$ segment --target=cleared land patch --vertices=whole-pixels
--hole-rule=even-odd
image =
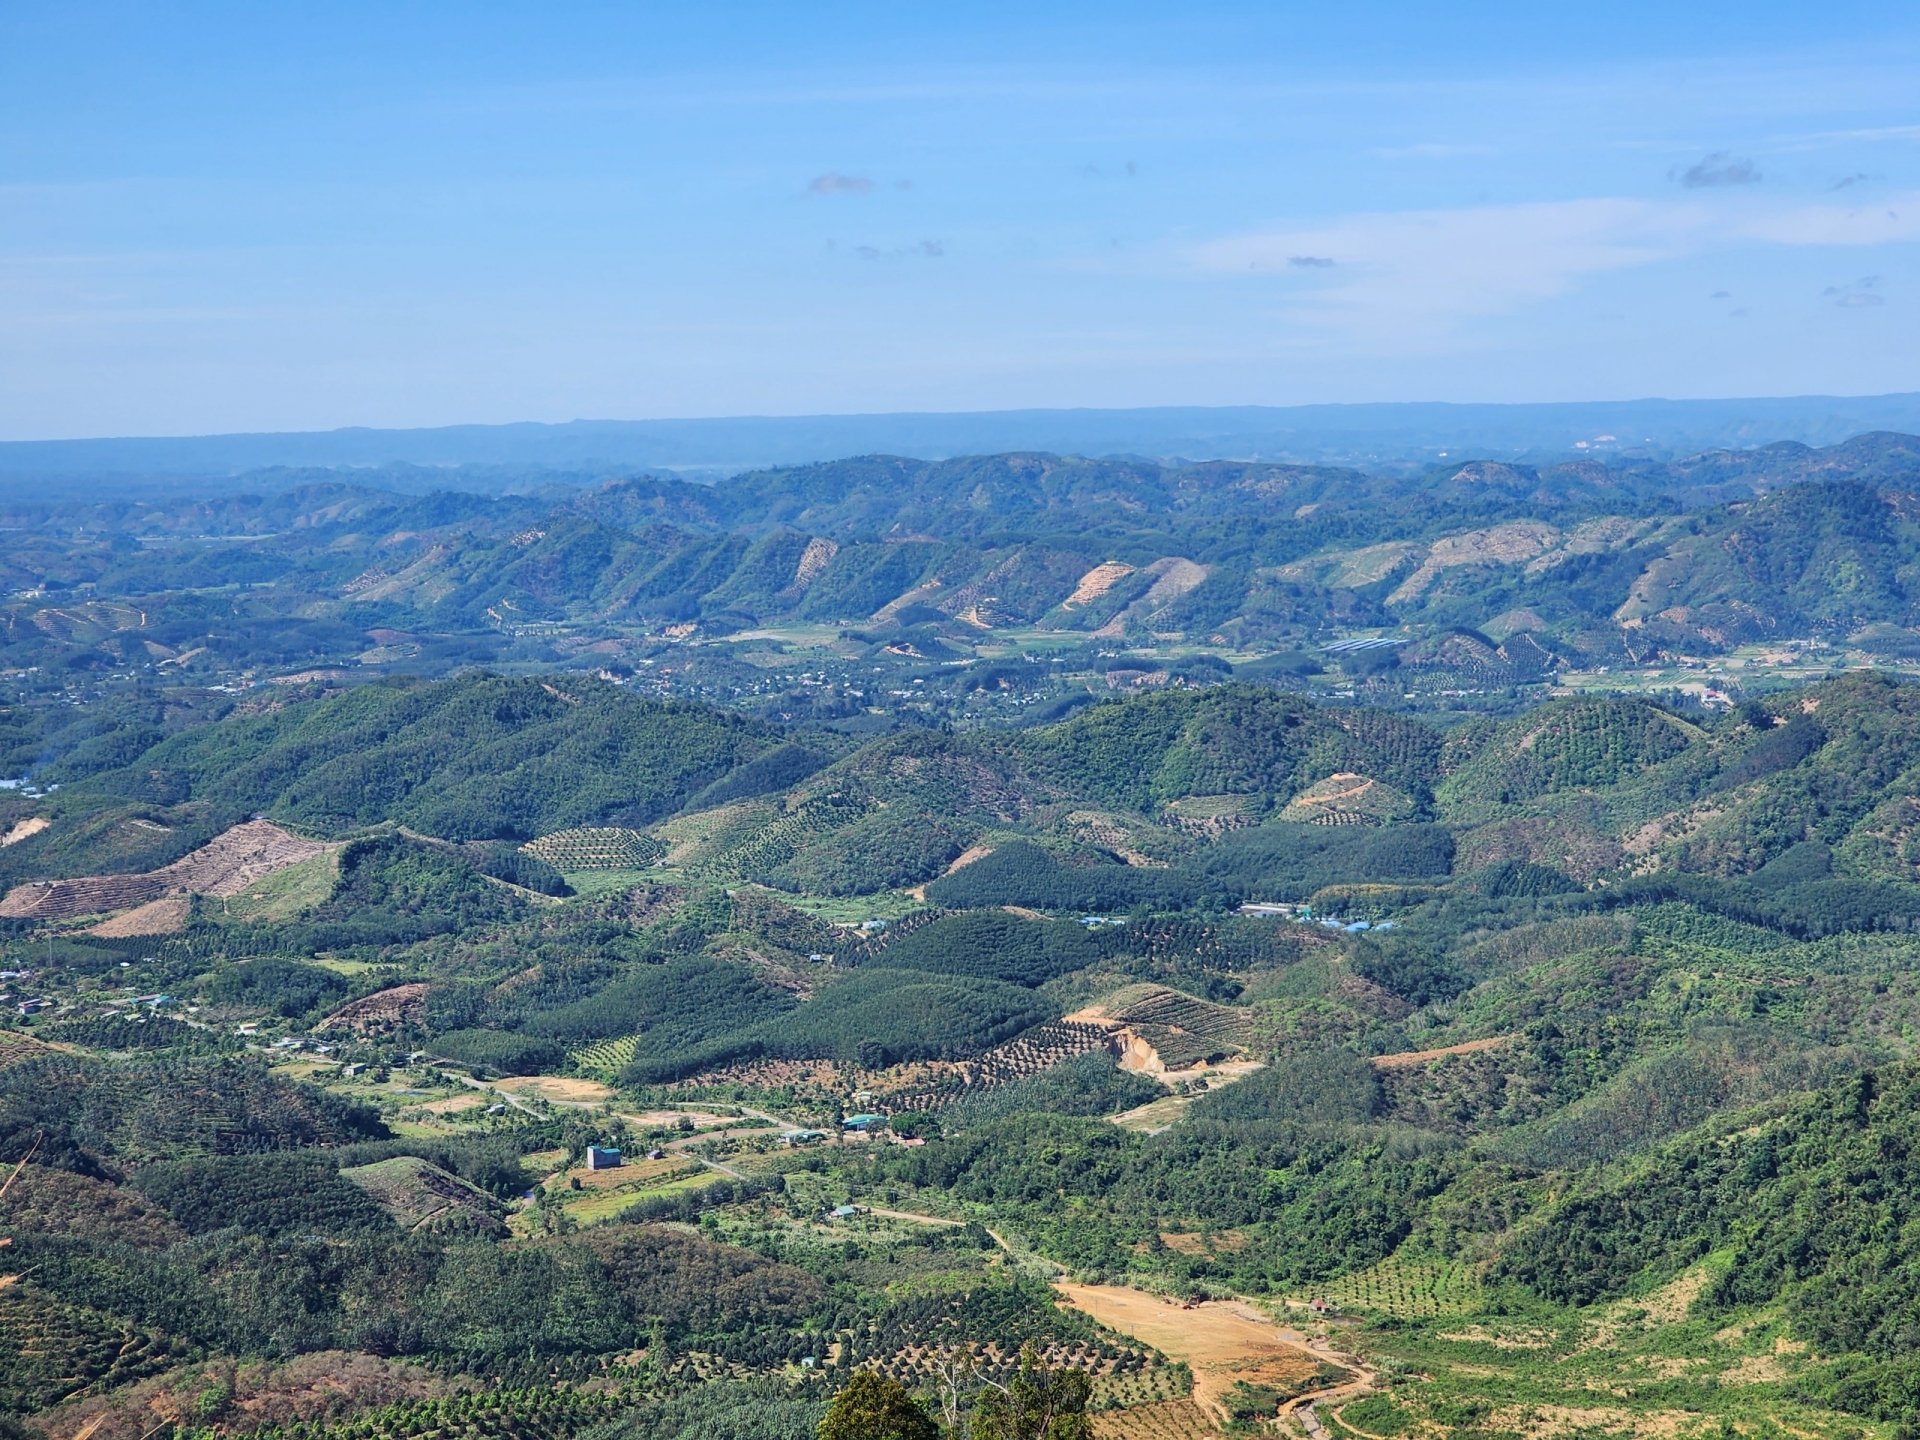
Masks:
[[[191,911],[191,900],[186,894],[154,900],[90,927],[86,933],[106,938],[132,938],[141,936],[183,933],[187,929]]]
[[[84,877],[30,883],[13,888],[0,903],[0,918],[54,919],[133,908],[175,892],[190,892],[224,898],[238,895],[260,879],[339,848],[301,837],[267,821],[250,821],[231,828],[183,858],[149,873]]]
[[[1307,1336],[1281,1326],[1242,1302],[1211,1301],[1189,1306],[1125,1287],[1083,1285],[1061,1282],[1054,1287],[1064,1300],[1109,1328],[1132,1337],[1192,1367],[1194,1401],[1205,1413],[1228,1419],[1227,1398],[1238,1383],[1290,1391],[1317,1372],[1322,1363],[1342,1358],[1310,1348]]]
[[[493,1083],[496,1088],[509,1093],[574,1104],[599,1104],[611,1099],[614,1093],[610,1086],[594,1081],[574,1078],[543,1076],[510,1077]]]
[[[503,1235],[502,1207],[493,1197],[466,1181],[418,1157],[402,1156],[341,1171],[341,1175],[371,1193],[402,1226],[411,1230],[451,1228]]]
[[[1511,1037],[1498,1036],[1432,1049],[1373,1057],[1370,1062],[1375,1069],[1388,1070],[1417,1067],[1448,1056],[1484,1052],[1505,1045]]]

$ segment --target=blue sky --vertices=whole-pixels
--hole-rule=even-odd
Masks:
[[[1394,400],[1514,401],[1920,390],[1920,9],[1908,4],[1308,5],[522,4],[97,4],[8,0],[0,5],[0,438],[768,413]]]

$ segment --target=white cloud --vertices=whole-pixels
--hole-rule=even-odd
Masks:
[[[1574,291],[1589,277],[1698,254],[1757,244],[1793,247],[1862,246],[1920,240],[1920,191],[1869,206],[1788,206],[1606,198],[1348,216],[1322,225],[1239,235],[1201,244],[1189,256],[1204,272],[1261,279],[1275,287],[1277,317],[1319,332],[1340,331],[1361,345],[1417,350],[1477,319],[1515,313]]]
[[[812,194],[826,196],[865,194],[874,190],[873,182],[868,178],[831,172],[815,177],[807,187]]]
[[[1744,227],[1744,233],[1753,238],[1781,244],[1801,246],[1816,245],[1859,246],[1920,239],[1920,192],[1910,192],[1867,205],[1816,205],[1770,212],[1752,217]]]
[[[1293,292],[1286,306],[1291,317],[1341,328],[1407,335],[1410,330],[1444,331],[1467,319],[1513,311],[1569,292],[1582,277],[1656,262],[1687,251],[1713,220],[1705,206],[1613,199],[1585,200],[1352,216],[1323,227],[1238,236],[1202,245],[1193,256],[1202,268],[1223,274],[1302,276],[1301,255],[1332,260],[1333,265],[1310,268],[1324,282]]]
[[[1397,147],[1387,147],[1377,148],[1371,152],[1375,157],[1385,159],[1445,159],[1494,154],[1493,146],[1481,144],[1450,144],[1429,142]]]

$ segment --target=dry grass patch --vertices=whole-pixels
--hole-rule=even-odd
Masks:
[[[1530,1440],[1555,1440],[1562,1436],[1601,1434],[1620,1437],[1648,1437],[1652,1440],[1663,1440],[1701,1426],[1701,1416],[1682,1411],[1670,1410],[1637,1413],[1613,1407],[1589,1408],[1547,1405],[1498,1410],[1486,1420],[1488,1429],[1525,1436]]]
[[[602,1104],[612,1099],[615,1093],[611,1087],[596,1081],[568,1077],[524,1076],[507,1078],[494,1082],[495,1088],[513,1094],[540,1098],[555,1102],[575,1104]]]
[[[1740,1386],[1773,1383],[1785,1380],[1788,1374],[1777,1358],[1768,1355],[1748,1357],[1719,1372],[1717,1378],[1722,1385]]]
[[[1502,1334],[1494,1333],[1479,1325],[1470,1325],[1456,1331],[1438,1333],[1435,1338],[1445,1341],[1486,1344],[1501,1350],[1542,1350],[1550,1348],[1554,1338],[1550,1331],[1528,1330]]]
[[[134,938],[143,936],[180,934],[187,929],[191,912],[191,900],[186,894],[161,898],[105,920],[89,928],[86,933],[106,938]]]
[[[428,1102],[418,1107],[426,1112],[438,1115],[452,1114],[480,1107],[487,1103],[485,1097],[473,1094],[464,1094]]]

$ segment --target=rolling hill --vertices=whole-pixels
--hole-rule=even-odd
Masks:
[[[875,456],[745,474],[710,485],[647,476],[534,496],[400,495],[330,481],[253,496],[98,505],[14,504],[0,542],[0,659],[37,689],[139,676],[152,680],[444,673],[478,662],[668,672],[694,641],[694,680],[711,697],[768,695],[751,667],[731,666],[727,639],[773,626],[842,630],[872,672],[924,678],[952,658],[1013,666],[984,681],[1016,683],[1036,644],[1175,651],[1141,673],[1206,652],[1298,677],[1332,665],[1301,653],[1353,627],[1393,628],[1397,648],[1338,662],[1355,675],[1397,670],[1415,693],[1538,685],[1561,664],[1716,655],[1743,644],[1791,639],[1856,642],[1893,655],[1915,649],[1913,496],[1920,470],[1912,437],[1873,433],[1821,450],[1795,445],[1712,452],[1672,462],[1584,460],[1541,468],[1475,459],[1411,476],[1369,476],[1341,468],[1213,461],[1189,465],[1039,454],[982,455],[934,462]],[[22,749],[29,765],[99,738],[79,734]]]
[[[1914,1409],[1909,1161],[1920,1014],[1920,686],[1864,669],[1709,710],[1626,695],[1517,693],[1474,714],[1309,699],[1262,675],[1203,665],[998,726],[789,722],[657,695],[588,660],[571,669],[120,695],[53,720],[26,704],[2,718],[16,755],[54,748],[0,803],[5,1028],[0,1030],[0,1160],[26,1177],[0,1200],[13,1283],[0,1288],[0,1405],[70,1436],[100,1413],[133,1440],[169,1405],[223,1436],[253,1424],[240,1399],[356,1440],[424,1432],[486,1400],[547,1440],[751,1392],[815,1407],[860,1364],[927,1391],[939,1364],[1005,1377],[1026,1340],[1086,1374],[1113,1434],[1150,1433],[1191,1379],[1144,1347],[1056,1307],[1049,1280],[1348,1308],[1378,1390],[1342,1409],[1365,1434],[1484,1437],[1591,1380],[1612,1433],[1831,1437]],[[879,461],[740,487],[767,525],[678,513],[651,560],[712,564],[681,625],[772,604],[797,575],[895,608],[857,647],[940,645],[1022,594],[1036,634],[1126,627],[1218,593],[1214,558],[1049,549],[952,605],[980,570],[906,574],[974,543],[854,534],[888,484],[934,511],[969,484],[987,518],[1126,510],[1122,479],[1181,525],[1242,482],[1094,463],[903,468]],[[1896,498],[1802,474],[1723,505],[1592,518],[1498,513],[1585,505],[1604,479],[1480,471],[1427,487],[1465,528],[1344,549],[1317,541],[1274,586],[1361,591],[1390,611],[1615,553],[1668,545],[1674,584],[1832,619],[1893,604],[1906,542]],[[577,508],[428,562],[380,605],[425,606],[456,568],[486,604],[614,581],[622,552]],[[1434,665],[1515,663],[1457,629],[1430,644]],[[176,906],[166,928],[107,924],[158,889]],[[1010,695],[1044,664],[1000,656]],[[339,523],[390,519],[362,496]],[[1283,1402],[1249,1386],[1247,1416]]]

